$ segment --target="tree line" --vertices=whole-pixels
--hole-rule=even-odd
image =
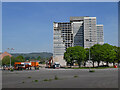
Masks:
[[[41,64],[44,64],[46,60],[50,59],[48,58],[41,58],[40,56],[36,57],[24,57],[21,55],[20,55],[16,57],[12,56],[11,59],[11,65],[14,65],[15,62],[23,62],[27,61],[36,60],[40,61]],[[9,56],[5,56],[1,61],[2,61],[2,65],[9,65],[10,63],[10,57]]]
[[[94,63],[97,62],[97,65],[99,68],[100,64],[101,61],[106,63],[107,66],[109,66],[109,63],[113,63],[114,66],[116,62],[117,63],[120,63],[120,47],[109,45],[111,44],[104,43],[106,44],[100,45],[101,44],[96,44],[89,48],[85,48],[84,50],[84,47],[79,46],[71,47],[67,48],[66,52],[64,54],[64,58],[68,64],[70,64],[71,67],[75,61],[79,66],[80,67],[82,63],[85,67],[86,65],[86,63],[89,59],[89,49],[90,51],[90,59],[92,62],[94,68]]]

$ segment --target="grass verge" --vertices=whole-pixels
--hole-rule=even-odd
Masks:
[[[77,67],[74,67],[70,68],[66,67],[65,69],[89,69],[89,67],[79,67],[81,68]],[[111,68],[115,68],[113,67],[90,67],[90,69],[104,69]]]

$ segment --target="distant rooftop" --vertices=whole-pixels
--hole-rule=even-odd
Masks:
[[[78,16],[76,17],[75,15],[74,17],[70,17],[70,22],[75,21],[79,21],[84,20],[85,17],[88,18],[89,16]],[[89,17],[92,18],[97,18],[95,17]]]
[[[70,21],[83,20],[84,19],[84,17],[86,17],[86,16],[81,16],[81,17],[70,17]],[[88,17],[88,16],[87,16]]]

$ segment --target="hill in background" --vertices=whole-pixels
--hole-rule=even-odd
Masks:
[[[32,57],[37,58],[39,56],[42,58],[49,58],[54,55],[51,53],[46,52],[42,52],[40,53],[12,53],[11,55],[15,57],[20,56],[18,55],[22,55],[23,57],[27,57],[34,58]]]

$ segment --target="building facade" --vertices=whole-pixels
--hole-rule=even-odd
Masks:
[[[56,62],[60,62],[61,65],[64,66],[66,65],[66,63],[64,59],[63,60],[64,53],[68,47],[79,46],[81,46],[85,48],[88,48],[94,45],[95,44],[100,43],[98,44],[102,44],[104,43],[103,38],[103,25],[97,25],[96,22],[96,17],[90,17],[86,16],[84,17],[70,17],[70,22],[54,22],[53,25],[53,50],[54,48],[53,57],[53,61]]]
[[[97,27],[97,43],[100,44],[104,44],[104,40],[103,29],[103,25],[96,25]]]

